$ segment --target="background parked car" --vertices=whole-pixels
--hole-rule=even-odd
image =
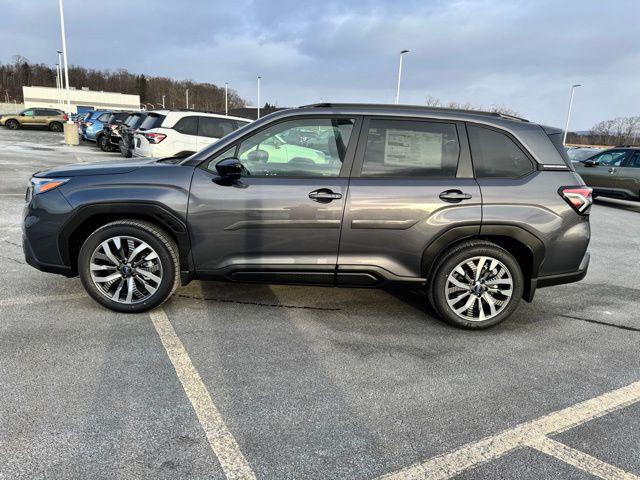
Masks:
[[[118,129],[120,133],[120,142],[119,147],[123,156],[127,158],[132,157],[134,136],[135,131],[139,128],[148,115],[146,112],[132,112],[119,127]]]
[[[95,111],[89,112],[82,123],[80,135],[85,140],[92,141],[96,141],[97,134],[103,130],[104,121],[105,123],[112,112],[101,110],[97,110]]]
[[[3,115],[0,119],[0,125],[4,125],[7,129],[18,129],[24,127],[45,127],[52,131],[59,132],[63,130],[63,124],[68,120],[68,116],[60,110],[51,108],[30,108],[24,110],[17,114],[13,115]]]
[[[640,200],[640,147],[618,147],[606,150],[578,163],[574,164],[576,172],[580,174],[586,184],[592,187],[594,196],[601,196],[631,200]]]
[[[150,112],[134,136],[134,146],[133,155],[140,157],[157,157],[188,156],[218,140],[226,135],[251,122],[247,119],[203,112],[158,110]]]
[[[112,112],[103,124],[103,131],[98,133],[96,136],[96,143],[99,148],[104,151],[114,151],[119,149],[120,133],[118,128],[126,118],[130,116],[131,112]]]

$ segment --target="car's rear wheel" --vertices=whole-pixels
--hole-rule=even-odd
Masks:
[[[121,312],[141,312],[157,307],[169,298],[179,285],[179,270],[178,249],[172,238],[165,232],[152,223],[136,220],[118,220],[110,223],[98,229],[86,239],[80,251],[78,262],[79,273],[84,287],[95,300],[110,309]]]
[[[20,125],[18,121],[13,119],[11,119],[7,121],[6,120],[5,127],[12,130],[16,130],[20,128]]]
[[[429,295],[434,307],[444,320],[455,326],[470,329],[480,329],[489,327],[501,322],[510,316],[516,309],[523,292],[523,276],[518,262],[508,251],[490,242],[480,241],[470,241],[453,248],[438,264],[431,282]]]
[[[96,141],[98,146],[102,151],[107,152],[108,150],[108,145],[107,140],[105,135],[100,135],[97,139]]]
[[[59,122],[51,122],[49,126],[50,131],[57,132],[61,132],[63,129],[63,125]]]

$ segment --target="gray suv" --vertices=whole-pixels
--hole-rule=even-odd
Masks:
[[[562,131],[501,114],[408,106],[320,104],[277,112],[242,128],[188,158],[147,159],[67,166],[36,173],[30,181],[24,215],[24,253],[29,264],[41,270],[79,277],[88,293],[103,306],[122,312],[140,312],[159,306],[182,284],[194,279],[357,287],[402,286],[423,291],[441,318],[456,326],[477,329],[497,324],[515,311],[521,298],[531,301],[537,288],[582,280],[587,273],[591,190],[576,174],[562,147]]]

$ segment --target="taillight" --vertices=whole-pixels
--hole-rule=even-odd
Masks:
[[[558,192],[563,199],[569,203],[576,212],[582,215],[588,215],[590,211],[590,208],[593,202],[592,195],[592,188],[584,186],[566,186],[560,188]]]
[[[93,125],[93,122],[84,122],[84,125],[88,127]]]
[[[151,144],[157,144],[163,141],[166,137],[166,135],[157,133],[145,133],[144,136]]]
[[[69,118],[67,114],[64,114],[63,117],[64,120],[67,121],[69,120]]]

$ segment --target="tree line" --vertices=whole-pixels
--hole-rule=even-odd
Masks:
[[[580,135],[573,132],[568,132],[567,137],[567,143],[576,144],[612,146],[621,145],[631,145],[636,146],[640,145],[640,116],[632,116],[630,117],[619,117],[612,119],[599,122],[591,128],[588,134],[584,135]]]
[[[171,78],[132,73],[123,68],[114,71],[91,69],[79,66],[71,65],[69,69],[69,85],[77,88],[86,87],[90,90],[116,92],[127,94],[139,94],[141,102],[151,108],[161,108],[163,99],[166,108],[186,108],[186,90],[188,89],[189,107],[201,110],[224,112],[225,87],[207,83],[198,83],[191,80],[175,80]],[[7,100],[23,102],[22,86],[35,86],[56,87],[56,68],[45,64],[31,63],[23,56],[14,56],[11,63],[0,63],[0,103]],[[244,107],[246,103],[235,90],[229,89],[228,99],[229,109]]]

